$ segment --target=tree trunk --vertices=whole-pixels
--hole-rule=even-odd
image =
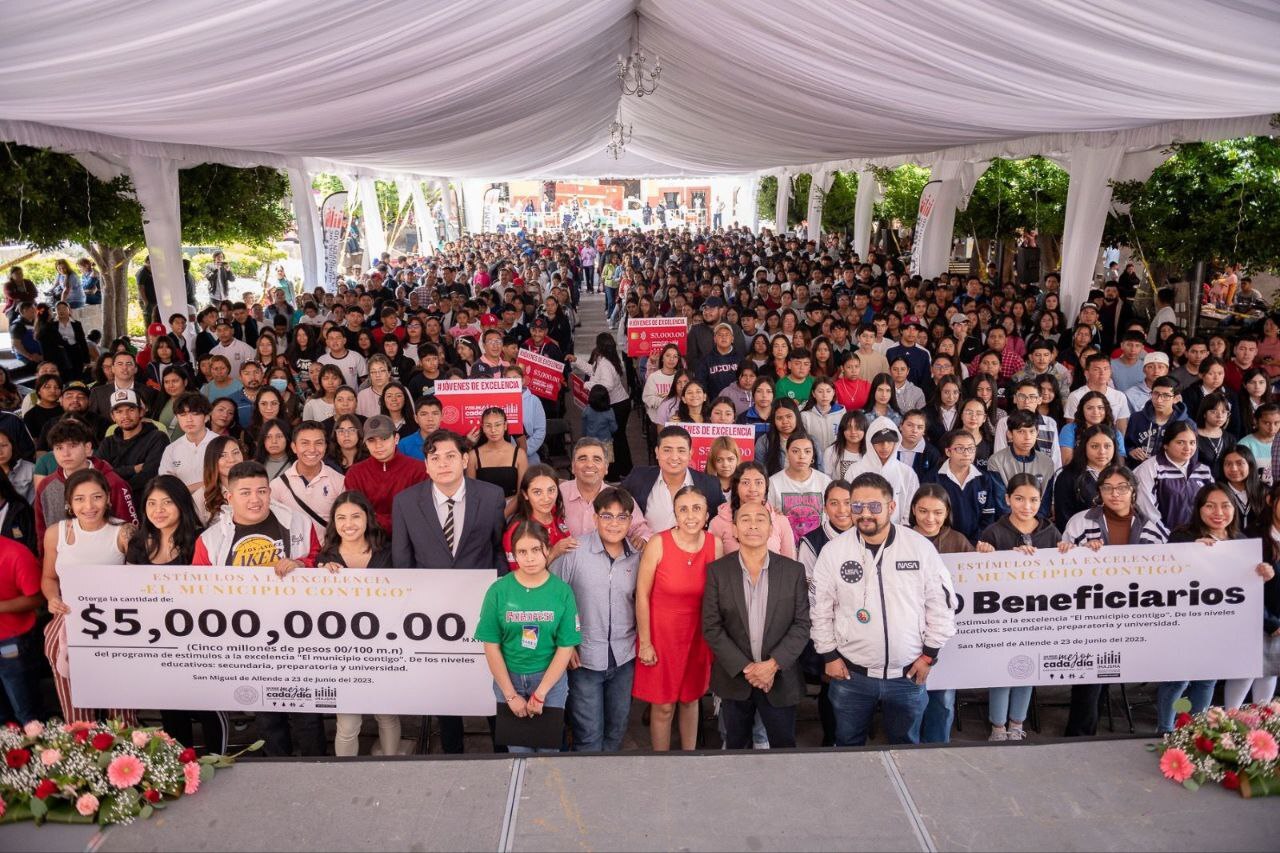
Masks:
[[[139,250],[135,247],[116,247],[92,242],[88,248],[101,274],[103,285],[103,311],[101,331],[104,345],[128,333],[128,290],[127,273],[128,263]]]
[[[1042,277],[1049,272],[1060,272],[1061,254],[1061,236],[1041,234],[1038,241],[1041,254],[1041,273]]]

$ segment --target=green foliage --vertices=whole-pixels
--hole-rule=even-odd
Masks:
[[[823,231],[841,231],[851,229],[854,223],[858,178],[855,172],[836,172],[825,198],[823,208]]]
[[[956,214],[956,232],[980,239],[1012,239],[1019,229],[1038,229],[1042,234],[1061,235],[1063,230],[1069,174],[1058,165],[1040,156],[1016,161],[995,159],[977,182],[966,209]]]
[[[823,221],[824,230],[840,230],[852,226],[854,206],[856,202],[857,174],[851,173],[841,173],[837,172],[824,200]],[[788,228],[797,225],[807,217],[808,196],[812,180],[811,175],[803,173],[792,177],[792,191],[788,207]],[[757,208],[760,218],[772,220],[776,213],[778,178],[773,176],[762,178],[757,194]]]
[[[19,145],[6,145],[4,154],[0,154],[4,180],[0,180],[0,239],[22,242],[49,251],[66,242],[93,243],[121,247],[136,247],[144,244],[141,207],[132,195],[132,184],[126,176],[105,183],[95,179],[73,156]],[[179,171],[179,189],[184,242],[193,243],[215,243],[232,241],[259,243],[274,239],[284,231],[292,217],[287,205],[289,190],[287,176],[269,167],[243,169],[211,164],[204,164]]]
[[[875,218],[890,223],[896,222],[905,227],[913,227],[917,218],[920,195],[929,179],[930,171],[913,164],[905,164],[896,169],[880,168],[872,169],[883,191],[883,197],[875,206]]]
[[[1175,144],[1171,158],[1159,167],[1146,182],[1121,182],[1114,185],[1114,200],[1131,205],[1132,226],[1126,217],[1111,217],[1107,233],[1122,244],[1132,245],[1137,238],[1149,262],[1186,270],[1201,260],[1212,262],[1240,262],[1252,270],[1280,270],[1280,140],[1274,137],[1252,137],[1227,141]]]

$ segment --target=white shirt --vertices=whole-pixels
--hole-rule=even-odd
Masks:
[[[271,499],[297,512],[305,514],[312,523],[317,536],[322,542],[328,524],[318,522],[301,507],[299,499],[326,520],[337,497],[345,490],[343,473],[325,464],[321,464],[320,471],[309,480],[305,480],[294,461],[279,476],[271,481]]]
[[[184,433],[167,446],[163,452],[157,474],[171,474],[177,476],[187,486],[202,483],[205,452],[208,446],[217,436],[210,430],[206,430],[201,442],[193,443]]]
[[[582,364],[587,373],[586,387],[589,389],[597,385],[605,387],[608,392],[610,405],[616,405],[629,399],[629,394],[622,379],[617,370],[607,358],[599,357],[595,365]]]
[[[244,362],[253,360],[256,356],[255,350],[243,341],[233,338],[231,342],[225,345],[220,343],[214,346],[210,351],[210,355],[221,355],[229,360],[231,367],[231,377],[238,377],[240,367]]]
[[[464,529],[466,480],[465,476],[458,490],[451,496],[446,496],[437,488],[433,487],[432,491],[436,510],[439,522],[443,532],[449,512],[447,501],[453,500],[454,538],[452,553],[456,557]]]
[[[354,389],[359,389],[360,379],[368,374],[367,362],[365,358],[357,352],[349,350],[342,358],[336,358],[327,352],[318,358],[317,362],[322,365],[331,364],[337,366],[343,373],[345,384]]]
[[[1121,392],[1112,387],[1108,386],[1103,393],[1106,397],[1111,408],[1113,419],[1118,422],[1129,418],[1131,414],[1128,398]],[[1069,422],[1075,418],[1076,410],[1082,397],[1092,390],[1085,384],[1069,394],[1064,404],[1064,419]]]
[[[664,480],[663,476],[660,471],[657,480],[648,497],[645,514],[645,518],[653,535],[674,528],[676,523],[672,493]],[[692,485],[693,481],[690,471],[686,470],[684,481],[681,487]]]

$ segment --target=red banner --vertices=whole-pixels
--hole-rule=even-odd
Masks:
[[[673,343],[677,345],[682,356],[687,352],[688,325],[686,318],[636,318],[628,320],[628,356],[648,356],[652,351],[660,349],[668,344]]]
[[[588,405],[589,393],[586,387],[585,381],[582,375],[575,371],[571,375],[571,387],[574,398],[581,408],[585,409]]]
[[[526,383],[531,392],[540,398],[552,401],[557,400],[564,383],[565,363],[548,358],[526,349],[520,348],[516,362],[524,369]]]
[[[523,434],[521,381],[517,378],[502,379],[437,380],[434,384],[434,394],[441,402],[443,409],[441,427],[464,436],[474,427],[478,427],[484,410],[493,407],[503,408],[506,413],[510,435]]]
[[[755,451],[755,426],[748,424],[671,423],[667,426],[678,426],[689,432],[692,439],[692,451],[689,466],[698,471],[705,471],[711,444],[716,438],[723,436],[731,438],[737,446],[740,454],[740,461],[750,461],[754,459]]]

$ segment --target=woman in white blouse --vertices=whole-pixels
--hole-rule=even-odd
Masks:
[[[614,336],[607,332],[602,332],[597,335],[594,348],[586,364],[581,366],[586,374],[585,384],[588,390],[598,384],[608,390],[609,400],[617,422],[617,437],[614,444],[614,459],[606,475],[607,481],[618,482],[633,467],[627,434],[627,423],[631,408],[630,394],[623,378],[623,370]]]

